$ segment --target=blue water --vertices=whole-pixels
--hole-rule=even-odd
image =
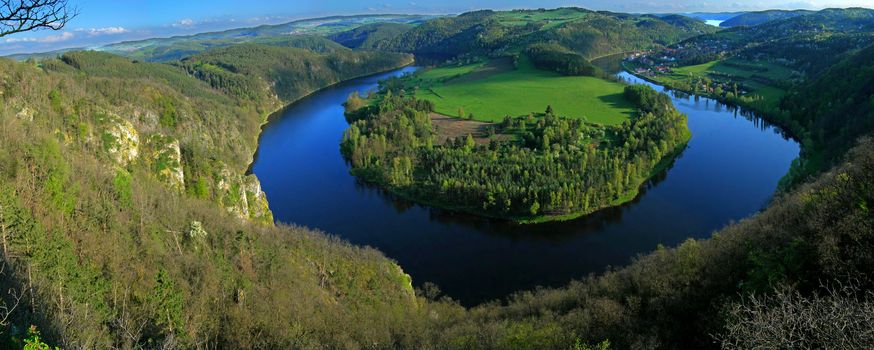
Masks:
[[[799,151],[798,145],[775,128],[738,110],[705,98],[673,96],[677,109],[689,116],[689,126],[693,135],[688,147],[668,170],[650,182],[635,201],[619,208],[609,209],[575,221],[534,225],[518,225],[430,208],[399,199],[375,187],[362,183],[349,174],[349,168],[339,152],[339,142],[347,125],[341,104],[352,91],[366,92],[375,88],[378,80],[415,70],[406,68],[394,72],[360,79],[324,90],[289,107],[264,129],[253,169],[261,181],[277,221],[311,227],[336,235],[356,244],[375,247],[400,264],[418,286],[425,282],[434,282],[449,296],[467,305],[504,297],[515,291],[531,289],[537,286],[561,286],[592,273],[602,272],[609,266],[624,266],[636,255],[652,251],[658,244],[675,245],[690,237],[703,238],[727,224],[755,213],[765,205]],[[636,78],[623,73],[624,78],[638,82]]]
[[[719,27],[721,23],[725,22],[725,20],[721,20],[707,19],[709,20],[705,20],[705,23],[712,26]]]

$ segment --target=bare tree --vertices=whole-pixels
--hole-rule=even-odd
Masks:
[[[24,294],[11,287],[8,291],[9,297],[6,301],[0,300],[0,335],[3,331],[9,324],[9,321],[15,310],[19,305]],[[0,260],[0,277],[5,273],[6,266],[5,260]]]
[[[78,14],[77,10],[69,6],[67,0],[0,0],[0,37],[16,33],[44,29],[58,30],[62,28],[72,19]]]
[[[749,296],[743,302],[735,304],[728,310],[729,320],[724,333],[714,336],[723,349],[871,349],[874,342],[874,292],[860,289],[853,284],[839,285],[835,288],[825,288],[827,293],[823,295],[802,296],[799,292],[787,287],[779,287],[773,295]]]

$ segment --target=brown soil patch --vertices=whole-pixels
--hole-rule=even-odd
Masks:
[[[491,140],[504,141],[512,140],[512,136],[504,134],[497,134],[490,138],[486,137],[486,128],[494,124],[451,117],[431,112],[430,116],[432,124],[436,132],[435,139],[437,143],[441,145],[450,140],[453,140],[459,137],[466,137],[469,133],[473,137],[476,143],[482,145],[489,144]]]

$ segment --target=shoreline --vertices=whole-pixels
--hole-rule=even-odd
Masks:
[[[692,136],[691,131],[689,131],[683,142],[677,145],[674,150],[657,162],[648,175],[638,185],[609,204],[587,212],[570,213],[557,215],[513,216],[505,216],[488,213],[462,206],[421,198],[411,193],[374,180],[364,171],[350,167],[350,173],[357,178],[366,183],[374,186],[400,198],[411,202],[415,204],[483,218],[501,220],[520,225],[532,225],[576,220],[603,211],[623,206],[632,202],[642,194],[642,189],[657,175],[669,169],[670,167],[688,146]]]
[[[277,109],[263,117],[259,127],[259,131],[255,137],[255,150],[250,157],[244,173],[245,176],[254,175],[253,171],[253,167],[258,154],[262,136],[266,126],[277,119],[281,117],[284,112],[304,100],[311,97],[316,94],[323,91],[354,80],[375,76],[412,66],[416,63],[414,57],[410,56],[410,60],[402,65],[392,68],[370,73],[354,76],[322,87],[309,92],[294,100],[284,104]]]
[[[746,110],[753,113],[758,117],[775,126],[779,127],[779,129],[798,143],[801,144],[802,137],[794,130],[781,121],[776,120],[772,114],[764,111],[759,110],[754,107],[729,101],[725,98],[720,96],[698,94],[687,90],[678,88],[669,83],[660,81],[649,77],[637,74],[627,67],[623,62],[621,65],[623,71],[635,77],[650,83],[658,85],[669,90],[678,91],[693,96],[708,98],[728,106]]]

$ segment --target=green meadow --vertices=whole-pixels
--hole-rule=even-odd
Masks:
[[[516,25],[520,26],[528,24],[532,22],[545,22],[544,28],[552,28],[568,22],[584,18],[590,14],[575,9],[566,8],[546,11],[515,11],[499,12],[496,16],[500,23],[506,25]]]
[[[719,80],[725,80],[724,77],[729,77],[734,81],[741,83],[750,89],[750,93],[762,96],[766,101],[778,101],[787,92],[783,89],[773,85],[777,82],[783,82],[793,79],[794,72],[786,67],[766,62],[756,62],[734,59],[713,61],[702,64],[675,68],[671,74],[659,76],[658,80],[670,82],[684,81],[693,75],[710,77]]]
[[[635,107],[623,97],[624,84],[592,77],[564,76],[551,72],[536,69],[524,58],[520,58],[516,66],[508,58],[465,65],[429,69],[413,77],[411,83],[418,87],[417,97],[434,101],[436,112],[455,117],[463,110],[465,118],[472,113],[476,121],[499,122],[506,116],[518,116],[542,112],[550,105],[558,115],[575,118],[583,118],[589,122],[607,125],[620,124],[634,113]]]

